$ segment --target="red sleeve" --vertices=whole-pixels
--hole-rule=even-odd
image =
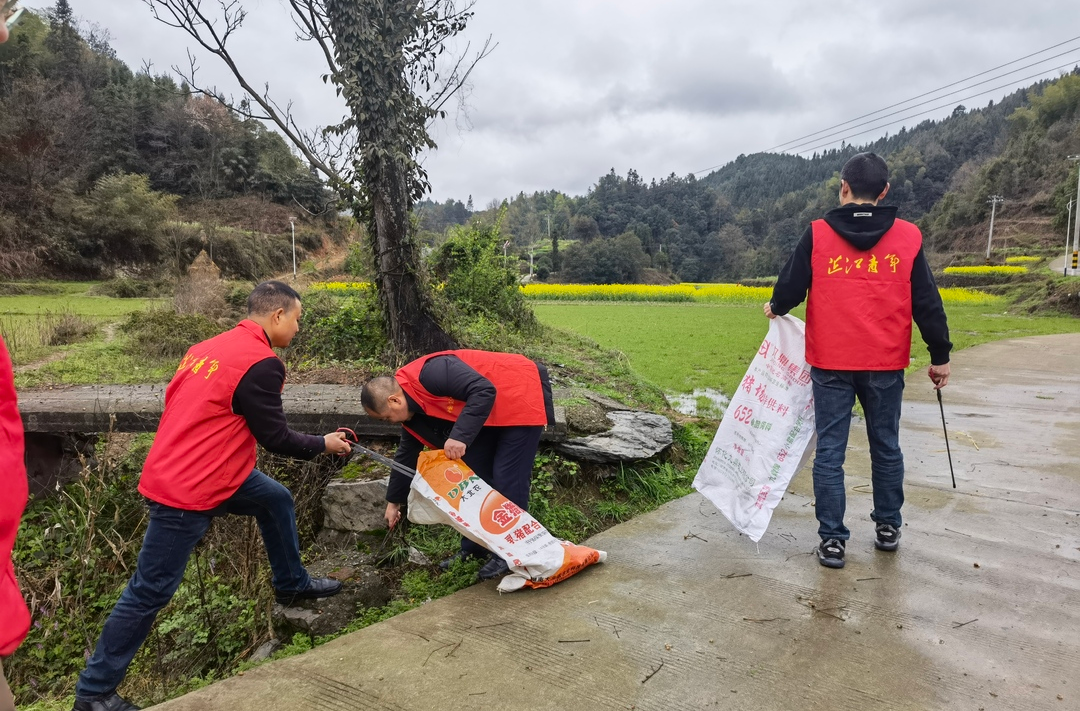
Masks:
[[[11,359],[4,343],[0,338],[0,657],[13,653],[25,636],[30,624],[30,617],[15,576],[11,556],[20,519],[27,501],[28,489],[24,458],[24,443],[22,422],[18,411]]]

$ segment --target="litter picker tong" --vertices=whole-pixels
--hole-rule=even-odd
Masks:
[[[346,435],[346,439],[350,444],[352,448],[352,453],[358,452],[371,459],[390,468],[394,471],[412,478],[418,473],[416,470],[405,466],[377,452],[362,446],[358,442],[358,438],[354,431],[345,427],[341,427],[336,430]]]

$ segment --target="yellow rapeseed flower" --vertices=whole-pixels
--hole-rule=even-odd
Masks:
[[[564,301],[684,302],[731,304],[762,304],[771,298],[772,291],[771,287],[749,287],[738,284],[682,284],[661,286],[655,285],[629,285],[549,284],[533,283],[522,287],[523,296],[531,300]],[[966,288],[945,288],[940,290],[943,300],[947,303],[984,304],[998,302],[1001,297]]]
[[[372,284],[368,282],[318,282],[311,285],[310,289],[317,291],[328,291],[337,294],[346,294],[356,292],[365,292],[371,288]]]
[[[1001,275],[1027,273],[1027,267],[1023,266],[950,266],[943,270],[945,274],[964,275],[990,275],[994,274]]]
[[[939,289],[943,302],[947,303],[964,304],[972,304],[976,305],[996,303],[1002,300],[1003,297],[986,293],[973,289],[965,288],[952,287]]]

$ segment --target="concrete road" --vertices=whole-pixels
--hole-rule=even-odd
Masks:
[[[950,709],[991,710],[1080,709],[1080,334],[992,343],[957,354],[945,401],[958,489],[952,489],[937,403],[923,372],[909,378],[902,441],[907,455],[907,500],[901,549],[893,554],[874,551],[866,438],[856,425],[849,450],[848,565],[841,571],[820,568],[811,552],[817,540],[809,471],[798,474],[759,546],[739,534],[701,497],[694,494],[594,537],[592,545],[609,551],[610,560],[550,589],[499,596],[492,583],[479,585],[287,660],[272,663],[163,705],[167,711],[300,709],[410,711],[505,708],[531,710],[623,709],[678,711],[705,709]]]
[[[1072,274],[1071,267],[1068,271],[1064,271],[1067,264],[1071,266],[1071,255],[1067,258],[1064,256],[1059,257],[1051,262],[1048,266],[1049,270],[1057,274],[1062,274],[1066,275],[1077,276],[1077,274]]]

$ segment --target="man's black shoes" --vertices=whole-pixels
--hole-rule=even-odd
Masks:
[[[897,550],[901,534],[900,530],[889,524],[879,522],[876,526],[876,532],[875,547],[879,550],[892,552]]]
[[[290,607],[300,600],[330,597],[340,592],[342,588],[342,582],[329,578],[311,578],[307,587],[299,591],[275,591],[275,598],[278,603]]]
[[[86,700],[76,699],[73,707],[73,711],[139,711],[140,707],[134,705],[124,699],[115,692]]]
[[[501,557],[493,554],[490,559],[479,569],[478,576],[480,580],[487,580],[497,578],[507,574],[509,571],[508,563]]]
[[[845,564],[845,542],[834,538],[822,541],[816,549],[817,556],[821,565],[830,568],[843,568]]]

